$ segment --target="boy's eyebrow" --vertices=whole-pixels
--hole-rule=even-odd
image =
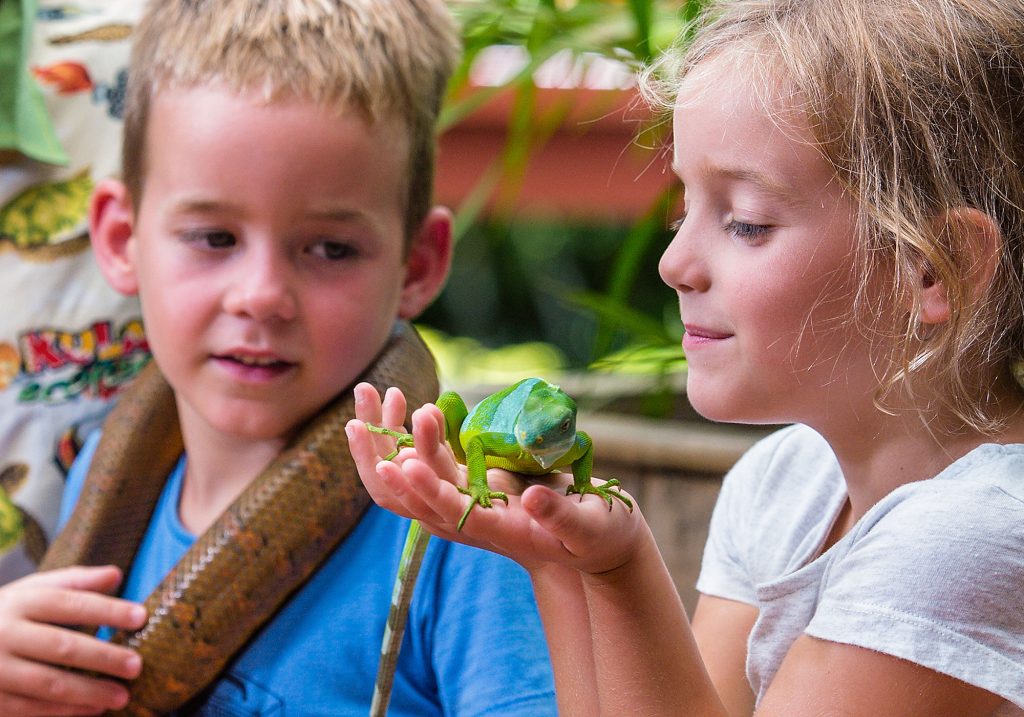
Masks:
[[[239,214],[244,212],[244,205],[228,201],[194,198],[185,198],[172,204],[172,211],[179,213],[208,214],[225,212]],[[365,214],[355,209],[325,207],[311,210],[307,214],[309,218],[339,222],[346,222],[365,218]]]
[[[196,199],[187,197],[171,203],[171,211],[177,213],[184,213],[207,214],[227,211],[236,213],[241,211],[241,205],[226,201],[203,199]]]

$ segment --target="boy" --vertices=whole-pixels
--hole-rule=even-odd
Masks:
[[[125,704],[128,692],[112,678],[132,679],[140,670],[138,654],[56,626],[74,624],[134,629],[146,620],[137,604],[285,445],[294,432],[366,369],[385,343],[395,318],[413,318],[438,293],[450,259],[450,215],[430,204],[434,121],[458,45],[441,0],[279,0],[154,3],[137,29],[125,126],[124,182],[104,181],[93,197],[91,225],[96,257],[107,280],[121,293],[139,294],[152,355],[175,394],[185,454],[170,475],[119,599],[99,594],[115,588],[121,576],[112,568],[77,568],[34,575],[0,590],[0,714],[81,714]],[[405,523],[372,506],[340,547],[239,654],[214,686],[189,708],[192,714],[365,714],[370,701],[380,640]],[[428,555],[395,685],[390,714],[554,714],[555,707],[546,647],[525,574],[508,561],[440,543]],[[67,503],[75,501],[97,441],[89,441],[69,479]],[[99,673],[96,678],[66,671],[63,666]]]

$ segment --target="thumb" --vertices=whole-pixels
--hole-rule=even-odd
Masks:
[[[578,546],[585,538],[586,528],[579,508],[580,502],[565,498],[566,496],[540,484],[534,484],[527,488],[521,496],[521,504],[526,513],[541,527],[562,543],[565,548],[575,554],[574,546]]]

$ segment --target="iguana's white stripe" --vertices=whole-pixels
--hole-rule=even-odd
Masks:
[[[389,703],[398,658],[412,597],[423,555],[429,541],[430,535],[424,531],[418,521],[412,520],[410,524],[402,551],[398,570],[392,593],[391,604],[382,642],[380,659],[370,711],[370,717],[384,717]]]
[[[512,435],[519,415],[534,386],[538,383],[541,379],[524,379],[511,392],[502,398],[497,407],[491,420],[487,421],[488,431],[503,432]],[[475,406],[469,414],[464,425],[475,427],[475,414],[488,403],[486,399]]]

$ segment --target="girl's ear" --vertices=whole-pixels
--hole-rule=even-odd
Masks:
[[[118,180],[104,179],[96,186],[91,197],[89,211],[89,232],[94,255],[101,271],[109,284],[117,291],[126,295],[135,295],[138,291],[134,262],[134,215],[125,185]]]
[[[440,292],[448,275],[452,256],[452,214],[446,207],[433,207],[411,239],[406,260],[406,274],[399,306],[399,316],[404,319],[413,319],[424,310]]]
[[[967,255],[969,266],[966,280],[967,296],[972,300],[980,298],[985,293],[998,265],[1002,243],[1002,234],[995,220],[987,214],[977,209],[964,207],[947,211],[943,217],[940,231],[957,233],[961,239],[957,244]],[[950,317],[950,306],[948,290],[944,283],[938,280],[930,266],[922,265],[920,269],[921,304],[921,322],[925,324],[937,324],[947,322]]]

